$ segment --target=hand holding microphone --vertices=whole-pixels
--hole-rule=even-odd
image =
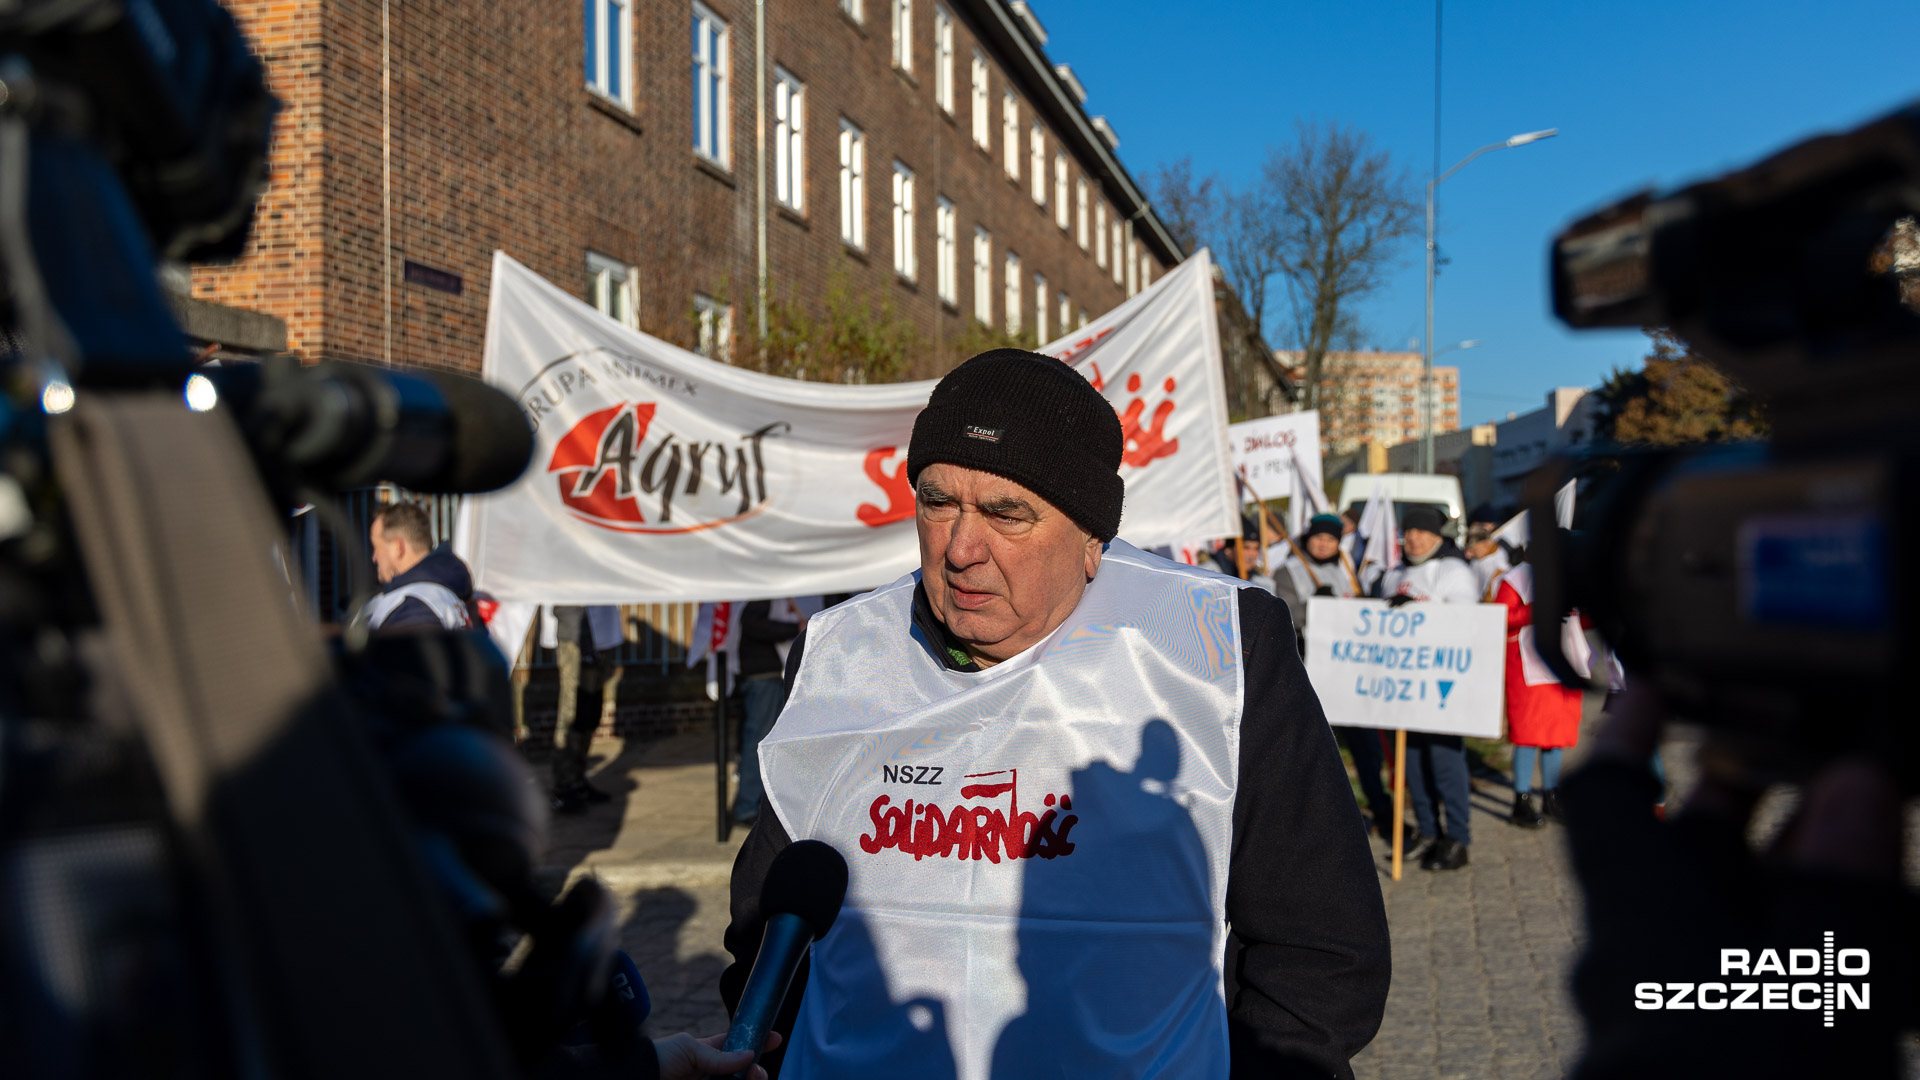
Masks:
[[[725,1051],[753,1050],[755,1063],[761,1054],[777,1045],[778,1037],[771,1029],[800,961],[806,956],[812,942],[824,936],[835,922],[845,898],[849,872],[844,858],[828,844],[813,840],[800,840],[786,847],[772,862],[762,888],[761,911],[767,916],[762,942],[723,1047]],[[758,1066],[734,1074],[736,1080],[747,1080],[759,1072]]]

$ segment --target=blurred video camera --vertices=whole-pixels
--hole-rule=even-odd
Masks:
[[[535,880],[547,804],[511,744],[504,660],[481,632],[322,641],[287,553],[287,510],[305,501],[328,517],[364,600],[369,572],[358,532],[333,505],[333,492],[383,479],[428,492],[479,492],[510,484],[531,456],[531,432],[514,401],[474,379],[338,363],[271,362],[200,369],[161,292],[156,261],[234,257],[242,251],[263,184],[276,103],[234,20],[213,0],[22,0],[0,5],[0,1002],[0,1062],[29,1076],[566,1076],[587,1064],[616,1065],[638,1044],[631,968],[619,969],[612,898],[586,880],[555,902]]]
[[[1885,254],[1895,224],[1920,212],[1920,108],[1909,107],[1849,132],[1807,140],[1746,168],[1669,193],[1637,195],[1573,223],[1554,240],[1551,253],[1554,311],[1572,327],[1669,327],[1750,391],[1771,417],[1769,440],[1668,451],[1603,446],[1556,462],[1531,478],[1527,499],[1535,522],[1552,521],[1552,494],[1571,478],[1581,480],[1579,510],[1572,530],[1536,529],[1530,557],[1538,566],[1536,621],[1550,625],[1575,607],[1591,617],[1632,678],[1653,681],[1681,716],[1704,723],[1754,776],[1796,778],[1837,753],[1864,753],[1893,767],[1908,792],[1920,791],[1920,728],[1910,716],[1916,626],[1913,546],[1920,508],[1920,322]],[[1554,635],[1541,635],[1541,656],[1569,685],[1579,681]]]

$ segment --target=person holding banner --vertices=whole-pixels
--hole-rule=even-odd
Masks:
[[[774,856],[792,840],[818,839],[845,853],[851,870],[843,909],[788,995],[786,1080],[844,1076],[1047,1077],[1352,1077],[1349,1059],[1372,1039],[1383,1013],[1392,963],[1380,887],[1333,739],[1299,658],[1287,607],[1248,583],[1155,557],[1115,538],[1123,509],[1122,430],[1113,408],[1071,367],[1033,353],[1002,348],[974,357],[943,378],[915,423],[906,460],[921,559],[918,571],[815,616],[788,656],[789,701],[760,750],[767,805],[734,864],[723,998],[734,1008],[764,935],[761,889]]]
[[[1462,737],[1418,732],[1407,735],[1407,787],[1424,847],[1418,860],[1422,869],[1437,871],[1456,870],[1467,866],[1471,841],[1470,775]],[[1480,596],[1479,584],[1460,549],[1442,534],[1447,520],[1438,508],[1426,505],[1408,506],[1402,518],[1402,564],[1386,573],[1381,582],[1381,594],[1395,607],[1411,602],[1478,603]]]

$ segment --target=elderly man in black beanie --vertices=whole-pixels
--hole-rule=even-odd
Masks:
[[[993,350],[961,364],[940,382],[915,424],[906,466],[916,494],[920,571],[816,615],[788,657],[789,702],[760,749],[768,803],[734,865],[723,997],[734,1007],[764,934],[761,888],[773,856],[794,839],[827,841],[849,860],[847,903],[795,983],[777,1027],[789,1037],[770,1063],[789,1077],[953,1077],[970,1080],[1069,1075],[1110,1077],[1341,1076],[1379,1026],[1390,972],[1386,922],[1370,851],[1323,713],[1302,669],[1285,605],[1243,582],[1148,555],[1115,538],[1123,512],[1122,431],[1110,404],[1065,363],[1019,350]]]

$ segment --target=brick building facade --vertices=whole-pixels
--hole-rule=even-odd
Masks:
[[[193,296],[278,315],[301,356],[478,370],[482,353],[492,252],[498,248],[646,332],[718,355],[753,356],[763,257],[770,301],[817,312],[831,293],[880,320],[908,326],[916,347],[907,377],[937,375],[965,348],[1008,331],[1043,341],[1114,306],[1183,257],[1118,159],[1110,125],[1086,112],[1076,79],[1047,59],[1044,32],[1026,4],[992,0],[812,0],[763,6],[764,41],[756,40],[755,0],[588,0],[570,5],[518,0],[405,4],[367,0],[227,0],[267,64],[273,90],[287,104],[276,133],[270,181],[246,256],[232,265],[194,268]]]

